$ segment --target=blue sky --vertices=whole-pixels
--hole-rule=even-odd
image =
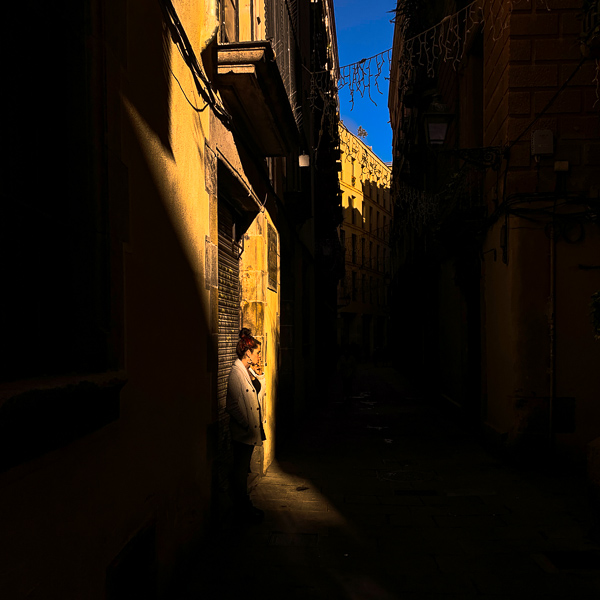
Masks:
[[[394,15],[389,12],[395,9],[397,0],[334,0],[334,6],[340,66],[360,61],[391,48],[393,40],[393,26],[390,22]],[[379,84],[382,95],[373,87],[371,95],[377,106],[366,96],[362,99],[359,94],[354,93],[354,108],[352,109],[349,92],[347,87],[341,89],[339,94],[341,118],[348,129],[356,135],[359,125],[368,132],[368,137],[364,140],[382,160],[388,162],[392,160],[391,133],[387,103],[388,80],[380,77]],[[389,78],[389,63],[385,62],[385,77]]]

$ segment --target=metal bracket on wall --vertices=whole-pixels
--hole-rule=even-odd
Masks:
[[[458,148],[450,150],[450,151],[466,162],[482,169],[491,168],[497,170],[500,168],[504,154],[504,148],[497,146],[491,147],[469,148]]]

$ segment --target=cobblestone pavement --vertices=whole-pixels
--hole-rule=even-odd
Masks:
[[[466,599],[515,599],[598,600],[600,596],[600,546],[590,538],[593,516],[583,479],[577,475],[549,474],[529,466],[510,465],[486,452],[475,439],[432,402],[411,390],[391,368],[364,368],[357,379],[357,395],[349,405],[335,399],[315,413],[306,435],[288,446],[251,493],[254,504],[267,512],[264,523],[239,529],[224,522],[207,557],[197,562],[180,600],[224,598],[361,600]]]

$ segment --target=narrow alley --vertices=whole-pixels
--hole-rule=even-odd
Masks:
[[[197,562],[179,600],[236,597],[270,599],[312,598],[369,600],[374,599],[526,598],[597,599],[600,592],[600,545],[594,541],[594,520],[583,479],[575,475],[543,474],[544,469],[512,465],[487,453],[445,410],[407,385],[391,368],[368,367],[359,371],[357,389],[363,390],[347,405],[335,399],[304,427],[299,437],[288,445],[252,492],[253,502],[267,513],[264,523],[237,530],[224,520],[208,555]]]
[[[9,3],[6,139],[10,141],[0,232],[0,558],[0,600],[453,600],[600,600],[600,0],[373,0],[84,0],[76,2]]]

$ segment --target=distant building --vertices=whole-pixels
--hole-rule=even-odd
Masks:
[[[339,229],[341,242],[345,256],[344,276],[338,287],[338,345],[353,344],[360,348],[361,354],[368,357],[387,346],[388,342],[389,300],[388,296],[391,267],[390,231],[392,226],[393,208],[390,193],[391,169],[358,137],[352,134],[344,125],[340,123],[340,140],[341,160],[340,185],[342,196],[343,222]]]

